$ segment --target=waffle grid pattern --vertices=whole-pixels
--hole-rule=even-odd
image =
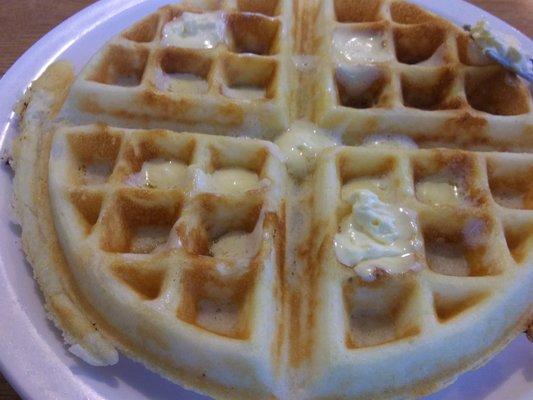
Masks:
[[[417,343],[417,355],[412,354],[413,361],[439,331],[440,340],[466,321],[475,321],[483,310],[492,307],[491,302],[503,294],[510,278],[531,262],[529,251],[533,243],[533,204],[530,199],[532,186],[524,183],[533,170],[532,157],[493,153],[477,153],[444,149],[403,151],[352,147],[329,149],[320,157],[316,174],[314,217],[316,226],[327,226],[317,238],[314,253],[317,258],[318,278],[316,298],[322,299],[316,309],[315,355],[316,364],[314,392],[326,397],[332,394],[332,380],[338,385],[359,386],[357,393],[365,389],[381,393],[374,368],[378,368],[381,376],[396,376],[388,387],[392,391],[407,376],[393,369],[401,360],[396,358],[413,343]],[[333,246],[333,235],[340,230],[341,220],[352,211],[341,193],[355,183],[360,188],[372,189],[384,201],[415,211],[424,246],[419,258],[424,270],[408,273],[401,279],[386,277],[374,282],[364,282],[336,259]],[[449,182],[455,183],[462,192],[462,200],[454,205],[433,204],[419,194],[418,183],[439,178],[443,171],[448,173]],[[439,356],[442,362],[459,348],[454,342],[460,338],[451,336],[448,342],[448,354]],[[480,338],[463,333],[464,344]],[[507,179],[509,171],[515,171],[514,181]],[[406,378],[416,380],[416,371]]]
[[[106,51],[93,59],[74,87],[78,109],[89,114],[108,113],[113,117],[128,121],[133,126],[145,126],[152,120],[156,119],[185,124],[201,123],[236,129],[244,125],[249,130],[282,129],[288,125],[287,88],[288,71],[286,64],[290,43],[279,38],[288,29],[289,13],[284,2],[277,0],[262,2],[251,0],[240,0],[235,3],[231,1],[184,4],[164,7],[127,30],[110,42]],[[180,17],[183,12],[196,13],[220,13],[224,24],[223,41],[212,48],[188,48],[176,47],[163,42],[163,29],[166,24]],[[246,116],[255,115],[254,121],[246,121]],[[246,94],[253,90],[252,98]]]
[[[69,213],[59,224],[75,226],[75,235],[81,246],[88,245],[93,254],[104,252],[105,267],[111,279],[121,282],[135,293],[138,300],[153,302],[180,294],[174,307],[164,306],[179,319],[220,335],[235,339],[251,339],[251,322],[248,317],[256,282],[260,280],[271,253],[277,251],[274,237],[279,209],[280,161],[271,155],[270,148],[264,142],[242,141],[190,134],[179,134],[162,131],[131,131],[94,126],[85,128],[69,128],[57,133],[55,144],[65,154],[52,162],[52,174],[61,173],[54,183],[54,196],[64,197]],[[145,162],[161,158],[183,163],[208,175],[229,168],[239,168],[255,174],[266,184],[256,190],[227,194],[215,193],[200,186],[191,174],[171,188],[156,188],[145,186],[132,186],[127,177],[139,172]],[[250,234],[258,229],[256,250],[246,265],[239,265],[231,258],[214,258],[211,253],[212,245],[220,238],[233,232]],[[88,173],[93,163],[109,166],[99,170],[97,175]],[[181,287],[177,289],[176,276],[180,276]],[[70,239],[69,246],[77,241]]]
[[[522,81],[495,64],[478,52],[467,34],[449,23],[403,1],[327,0],[324,9],[324,24],[331,27],[325,39],[323,71],[321,78],[324,96],[318,107],[316,119],[319,124],[327,128],[344,130],[344,143],[349,145],[358,144],[367,134],[395,132],[412,136],[421,147],[441,146],[480,149],[498,148],[520,151],[531,147],[531,132],[524,133],[524,123],[532,124],[532,100],[527,87]],[[359,51],[364,52],[367,45],[381,50],[381,55],[369,54],[361,59],[345,57],[342,49],[330,44],[336,39],[340,41],[355,37],[360,41]]]
[[[400,325],[394,336],[384,341],[402,339],[406,334],[415,335],[424,327],[432,327],[437,321],[445,322],[481,300],[493,290],[492,286],[500,275],[517,268],[527,260],[523,250],[531,246],[531,228],[533,224],[533,204],[530,199],[531,193],[519,192],[513,182],[503,178],[511,163],[516,179],[525,181],[533,170],[531,158],[527,156],[510,158],[496,153],[479,154],[449,150],[434,150],[412,151],[401,155],[394,151],[361,149],[345,147],[324,158],[318,175],[330,182],[338,182],[337,187],[329,187],[327,192],[322,185],[326,182],[318,182],[317,193],[322,193],[323,199],[318,201],[320,212],[316,218],[337,221],[337,227],[345,215],[351,212],[349,206],[340,196],[342,186],[353,179],[368,183],[368,188],[372,188],[372,181],[379,180],[384,183],[378,194],[384,199],[417,212],[426,252],[419,256],[429,268],[402,283],[402,288],[392,290],[392,297],[371,295],[373,288],[364,289],[365,285],[357,284],[348,269],[335,261],[341,271],[343,289],[346,309],[365,317],[363,328],[354,327],[355,331],[379,325],[379,321],[372,324],[372,307],[380,309],[382,305],[372,305],[372,299],[380,298],[391,309],[382,311],[375,317],[394,316],[390,326]],[[433,177],[447,169],[452,181],[464,191],[463,198],[457,205],[439,205],[429,204],[417,197],[417,182]],[[434,294],[434,313],[414,313],[429,318],[416,326],[401,327],[402,312],[397,311],[399,302],[409,304],[412,293],[432,293],[414,289],[413,280],[418,281],[418,285],[431,287]],[[370,330],[360,340],[347,338],[348,347],[362,347],[379,344],[371,341],[381,338]],[[362,297],[357,300],[366,306],[351,307],[349,300],[358,286],[360,291],[369,290],[368,303]],[[453,254],[453,262],[448,265],[442,262],[446,254]],[[432,307],[430,297],[425,299],[425,310]],[[527,191],[529,185],[522,185],[520,190]],[[517,202],[510,201],[510,196],[516,196]],[[324,268],[331,268],[330,263],[324,263]],[[377,287],[376,292],[384,289]]]

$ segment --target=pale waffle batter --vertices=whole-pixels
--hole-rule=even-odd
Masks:
[[[116,364],[119,350],[179,384],[217,398],[312,399],[388,399],[421,397],[451,383],[458,374],[480,365],[532,324],[533,315],[533,116],[531,94],[525,82],[485,57],[463,30],[408,2],[359,0],[225,0],[167,6],[135,24],[105,45],[76,78],[67,62],[54,63],[30,89],[14,151],[16,209],[23,227],[23,246],[43,292],[50,317],[63,332],[70,351],[93,365]]]

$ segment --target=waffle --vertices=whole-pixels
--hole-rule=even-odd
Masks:
[[[321,63],[317,86],[321,86],[315,119],[320,126],[339,131],[343,136],[343,143],[351,145],[361,144],[368,136],[377,133],[393,133],[408,135],[421,147],[452,147],[477,150],[490,150],[496,148],[509,151],[531,151],[533,136],[531,130],[531,97],[527,86],[517,77],[501,68],[477,49],[466,33],[448,22],[409,3],[400,1],[356,1],[326,0],[323,7],[321,22],[325,27],[323,46],[319,51]],[[355,56],[349,54],[354,50],[360,52]],[[349,42],[349,38],[357,38],[355,42]]]
[[[106,44],[76,78],[68,62],[55,63],[31,87],[22,105],[21,135],[14,144],[14,202],[22,227],[22,244],[45,298],[50,317],[63,332],[70,351],[94,366],[118,363],[118,350],[181,385],[217,398],[320,399],[417,398],[448,385],[462,372],[480,366],[518,334],[533,329],[533,156],[533,103],[526,83],[484,57],[461,29],[421,8],[402,1],[238,0],[197,2],[165,7],[139,21]],[[195,35],[207,26],[208,35]]]
[[[138,342],[140,333],[145,347],[163,357],[170,352],[175,354],[191,352],[192,358],[183,359],[180,365],[172,361],[173,368],[198,370],[206,367],[206,363],[219,366],[208,370],[209,375],[216,379],[231,378],[236,386],[243,377],[250,392],[266,393],[266,383],[256,377],[263,372],[272,381],[275,369],[269,354],[275,340],[278,299],[275,295],[277,269],[276,254],[280,254],[280,187],[284,184],[280,160],[272,156],[268,143],[248,142],[195,134],[181,134],[165,131],[128,131],[92,126],[59,130],[54,135],[51,151],[63,154],[50,162],[50,184],[54,214],[59,217],[57,229],[66,240],[61,244],[70,265],[79,265],[75,280],[88,283],[82,289],[88,298],[100,298],[100,306],[109,312],[107,319],[112,320],[114,315],[123,315],[125,319],[115,325],[120,331],[131,333],[129,341]],[[183,181],[174,179],[168,184],[157,182],[148,187],[142,182],[132,184],[131,177],[154,159],[166,159],[190,171],[183,174]],[[234,180],[244,174],[251,175],[249,185],[235,188]],[[136,302],[139,314],[133,317],[129,309]],[[228,365],[234,365],[233,377],[228,376]],[[118,295],[125,303],[113,306]],[[113,168],[101,169],[108,162]]]
[[[290,1],[243,1],[236,2],[226,1],[191,2],[192,6],[167,6],[131,27],[108,43],[105,49],[92,59],[75,82],[63,113],[68,119],[91,123],[95,117],[102,121],[123,126],[183,130],[193,127],[210,133],[223,132],[227,134],[270,137],[289,126],[289,70],[291,40],[280,40],[291,30],[291,14]],[[210,16],[223,26],[221,36],[201,44],[184,43],[184,47],[175,47],[164,28],[169,22],[180,18],[183,12],[187,15],[202,13]]]
[[[524,273],[531,262],[525,249],[531,248],[533,227],[530,196],[531,185],[527,183],[533,167],[531,156],[496,153],[479,154],[455,150],[435,149],[406,151],[346,147],[329,150],[321,156],[316,175],[314,217],[316,226],[328,225],[327,229],[321,229],[315,252],[317,273],[316,294],[316,306],[314,310],[315,344],[313,357],[317,366],[313,374],[313,389],[320,399],[339,396],[339,388],[346,388],[340,393],[347,398],[361,398],[378,396],[393,397],[402,395],[402,387],[439,371],[464,368],[465,363],[473,362],[470,355],[483,353],[480,349],[488,341],[499,347],[492,321],[499,325],[506,317],[506,307],[496,299],[507,291],[504,287]],[[408,271],[402,280],[363,282],[337,260],[333,247],[333,238],[344,216],[349,213],[346,190],[353,190],[355,182],[359,188],[373,189],[382,198],[416,212],[418,229],[416,233],[424,243],[418,255],[427,266],[420,271]],[[531,283],[514,282],[512,291],[526,303],[531,302]],[[441,189],[444,173],[448,182],[458,188],[459,196],[451,198]],[[514,191],[514,182],[522,181],[521,191]],[[470,330],[464,330],[467,319],[474,327]],[[387,377],[387,391],[383,391],[383,376]],[[442,346],[437,356],[433,346]],[[381,182],[380,189],[375,189],[377,179]],[[438,185],[428,192],[428,184]],[[424,367],[412,369],[413,363]],[[514,176],[509,178],[511,164]]]

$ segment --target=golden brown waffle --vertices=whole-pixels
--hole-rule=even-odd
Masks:
[[[197,370],[212,365],[206,373],[214,379],[225,379],[231,369],[236,386],[242,378],[249,381],[243,390],[266,394],[268,382],[257,379],[261,368],[273,377],[275,366],[269,350],[275,346],[280,297],[276,290],[278,278],[277,259],[282,251],[281,192],[284,174],[280,160],[271,155],[273,146],[269,143],[163,131],[128,131],[96,126],[62,129],[55,132],[52,147],[50,170],[53,211],[59,223],[56,227],[69,265],[78,265],[80,269],[73,272],[86,298],[98,298],[98,304],[112,314],[125,316],[114,328],[127,334],[124,338],[163,358],[170,353],[192,353],[181,361],[169,359],[175,370]],[[170,187],[132,184],[129,178],[154,159],[163,159],[187,166],[189,173]],[[236,170],[247,172],[255,178],[256,188],[241,191],[233,185],[228,188],[220,185],[222,174]],[[229,254],[221,250],[225,239],[231,241]],[[132,316],[128,308],[135,303],[139,314]],[[117,295],[125,302],[122,306],[113,300]],[[242,371],[238,376],[234,367]]]
[[[346,144],[359,144],[369,135],[376,133],[393,133],[410,135],[420,147],[434,147],[439,146],[478,149],[496,149],[519,151],[531,150],[533,145],[533,128],[531,95],[526,84],[480,53],[466,33],[448,22],[407,2],[380,0],[325,0],[320,21],[324,36],[320,51],[321,71],[316,84],[322,87],[317,99],[316,122],[323,127],[340,131]],[[381,48],[379,52],[366,52],[357,57],[344,57],[346,38],[360,37],[362,50],[367,42]],[[335,39],[345,44],[335,47]]]
[[[533,161],[530,155],[520,156],[494,153],[478,154],[463,151],[438,149],[406,151],[346,147],[328,150],[320,159],[316,175],[314,218],[316,226],[328,227],[316,231],[315,250],[317,276],[313,322],[315,344],[313,358],[317,366],[313,374],[314,390],[325,398],[338,396],[340,387],[343,396],[359,398],[364,394],[377,396],[384,391],[383,376],[389,377],[386,397],[402,394],[404,387],[414,380],[421,380],[420,390],[424,391],[436,383],[424,381],[429,371],[461,371],[480,354],[472,350],[491,340],[497,348],[502,344],[492,324],[500,326],[507,318],[506,296],[511,285],[518,304],[531,302],[531,283],[517,282],[531,274],[531,248],[533,242],[532,185],[526,182],[533,171]],[[387,279],[381,282],[364,283],[337,260],[333,248],[333,238],[341,221],[350,208],[343,194],[350,185],[375,190],[376,180],[380,181],[379,197],[417,212],[424,247],[420,255],[428,267],[421,271],[407,273],[403,279]],[[460,195],[454,204],[446,203],[447,197],[428,198],[421,184],[442,182],[443,173],[447,181],[459,188]],[[410,363],[421,365],[421,369],[409,368]],[[511,169],[515,172],[512,179],[507,175]],[[441,346],[442,352],[431,348]]]
[[[106,122],[135,127],[150,127],[183,128],[199,125],[206,131],[214,133],[214,126],[220,132],[253,136],[267,136],[288,127],[290,40],[280,40],[291,30],[291,10],[289,1],[268,1],[240,0],[236,2],[224,1],[193,2],[189,5],[167,6],[136,24],[112,40],[86,67],[73,86],[70,100],[64,111],[66,117],[80,121],[92,121],[95,117]],[[183,48],[163,43],[163,27],[168,23],[184,13],[219,13],[225,21],[224,39],[212,48]]]
[[[72,352],[96,366],[117,363],[119,349],[175,382],[218,398],[313,399],[348,398],[358,399],[419,397],[449,384],[460,373],[480,365],[533,323],[533,254],[533,116],[531,94],[523,81],[483,57],[461,29],[422,9],[402,1],[320,0],[227,0],[164,7],[111,40],[74,80],[70,66],[56,63],[32,86],[22,120],[22,134],[15,147],[15,202],[23,229],[23,245],[45,297],[50,317],[63,331]],[[382,203],[410,211],[413,268],[397,270],[370,267],[368,274],[339,262],[335,239],[354,212],[353,192],[372,191]],[[223,16],[226,35],[218,45],[205,49],[170,46],[164,43],[165,28],[186,13]],[[378,43],[378,51],[368,53],[363,47]]]

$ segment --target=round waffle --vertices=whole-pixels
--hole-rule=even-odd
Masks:
[[[460,373],[480,365],[533,322],[533,156],[533,105],[527,84],[480,54],[465,32],[439,17],[404,1],[336,0],[237,0],[175,5],[162,8],[111,40],[75,78],[68,63],[54,63],[30,89],[21,124],[22,132],[15,145],[15,204],[23,230],[23,246],[45,297],[50,317],[63,331],[71,352],[96,366],[117,363],[117,349],[182,385],[218,398],[354,399],[419,397],[449,384]],[[364,197],[387,207],[395,207],[409,217],[411,251],[407,262],[366,256],[365,264],[346,262],[338,253],[338,240]],[[174,32],[194,32],[202,24],[213,30],[200,41],[173,41]]]

